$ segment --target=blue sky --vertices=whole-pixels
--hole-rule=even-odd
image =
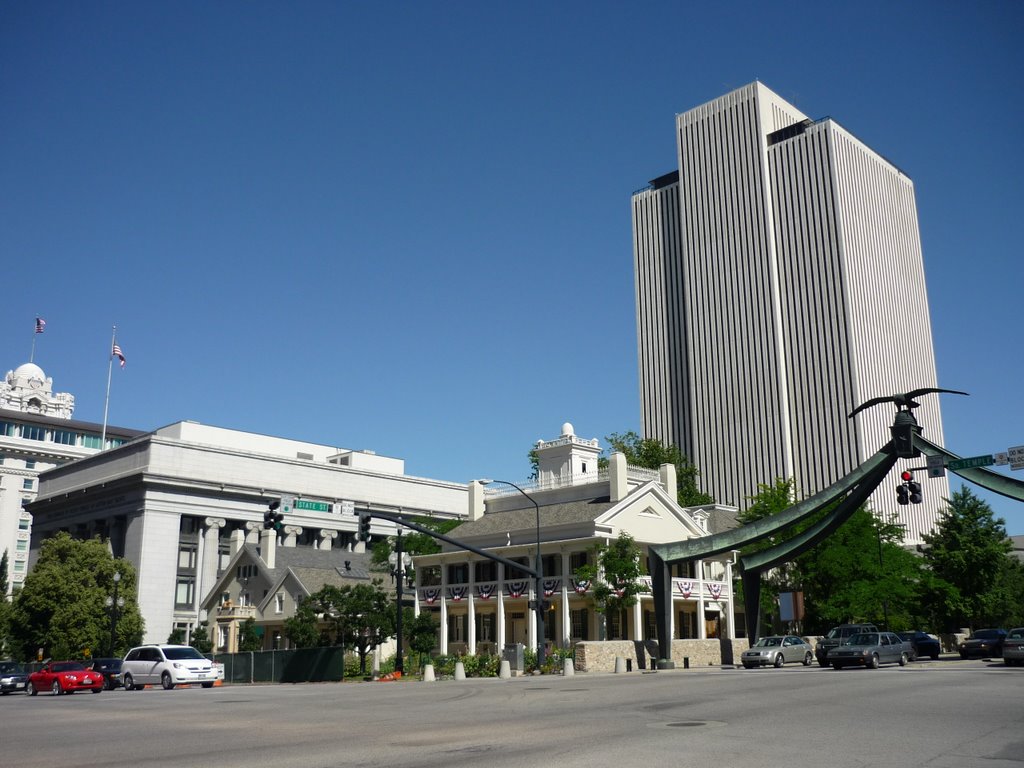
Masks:
[[[813,117],[830,115],[915,180],[940,386],[969,391],[972,397],[942,396],[947,447],[966,457],[1024,444],[1020,300],[1024,277],[1018,233],[1023,188],[1021,2],[820,4],[764,3],[174,2],[7,2],[0,5],[0,250],[5,290],[0,309],[0,365],[6,370],[28,360],[37,313],[49,323],[34,356],[60,390],[77,396],[76,418],[101,422],[112,324],[129,363],[114,374],[109,422],[147,430],[183,419],[403,457],[409,474],[459,481],[484,476],[520,481],[528,474],[527,452],[537,439],[552,439],[567,419],[588,439],[639,428],[629,194],[675,166],[674,115],[757,79]],[[1024,505],[985,494],[1012,533],[1024,533]]]

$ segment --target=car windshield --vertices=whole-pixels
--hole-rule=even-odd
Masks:
[[[77,662],[60,662],[62,663],[57,663],[52,666],[52,671],[56,672],[75,671],[84,671],[85,669],[83,665]]]
[[[1014,629],[1009,633],[1008,638],[1013,639],[1024,639],[1024,628],[1019,629]]]
[[[21,664],[13,662],[2,662],[0,665],[0,674],[17,674],[24,673],[25,670]]]
[[[169,660],[202,659],[207,658],[191,647],[185,647],[181,648],[163,648],[164,656]]]
[[[121,659],[95,659],[92,666],[96,669],[103,669],[116,670],[120,668],[122,663]]]
[[[782,638],[778,637],[765,637],[758,640],[754,647],[777,647],[781,645]]]
[[[1002,633],[998,630],[994,629],[978,630],[973,636],[976,639],[997,639]]]
[[[879,636],[875,633],[863,633],[852,636],[846,644],[853,645],[877,645],[879,642]]]

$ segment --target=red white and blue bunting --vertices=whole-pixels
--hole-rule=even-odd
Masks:
[[[722,585],[718,583],[712,583],[708,586],[713,599],[717,600],[720,598],[722,591]]]
[[[689,598],[692,593],[693,587],[692,582],[688,581],[683,581],[681,582],[676,582],[676,586],[679,591],[683,596],[685,598]]]
[[[462,586],[450,586],[448,589],[448,598],[455,602],[459,602],[467,597],[469,587],[464,585]]]
[[[433,604],[438,600],[441,594],[441,588],[425,588],[422,593],[423,599],[427,604]]]
[[[591,581],[587,579],[578,580],[574,578],[572,581],[572,585],[575,592],[579,594],[584,594],[590,589]]]
[[[496,584],[485,584],[483,585],[477,585],[476,589],[477,597],[483,600],[488,600],[492,598],[496,591]]]
[[[561,587],[561,580],[556,578],[554,579],[547,579],[543,581],[543,591],[545,597],[550,597]]]
[[[509,595],[514,598],[520,598],[528,589],[528,581],[514,581],[507,583],[506,587]]]

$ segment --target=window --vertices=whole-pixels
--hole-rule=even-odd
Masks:
[[[23,518],[19,520],[19,530],[27,530],[30,528],[31,522],[29,519]]]
[[[25,570],[25,561],[14,561],[14,572],[20,572]]]
[[[228,631],[229,629],[228,625],[222,625],[218,627],[218,647],[222,650],[227,650],[228,644]]]
[[[542,556],[542,569],[543,575],[549,577],[561,575],[562,556],[559,553],[554,555],[546,555]]]
[[[196,566],[197,550],[197,545],[193,544],[184,544],[180,546],[178,556],[178,570],[194,570]]]
[[[16,545],[16,551],[22,552],[27,551],[28,547],[28,542],[24,540],[19,540]]]
[[[195,580],[194,576],[178,576],[176,587],[175,602],[176,606],[180,606],[191,607],[194,602]]]
[[[0,436],[10,437],[14,436],[15,432],[15,424],[11,422],[5,421],[0,421]]]
[[[497,577],[497,563],[490,560],[476,562],[474,565],[476,582],[482,582],[495,581]]]
[[[34,490],[34,480],[31,478],[24,478],[22,484],[23,490]]]
[[[461,643],[466,642],[466,620],[467,616],[462,614],[448,616],[448,638],[450,642]]]
[[[40,441],[45,440],[46,434],[45,428],[38,426],[25,424],[21,428],[21,437],[24,439]]]
[[[275,596],[275,613],[279,614],[283,613],[284,609],[284,593],[277,593]]]
[[[100,436],[96,435],[84,434],[82,437],[82,446],[87,448],[100,450],[102,448],[102,444]]]
[[[25,462],[25,469],[36,469],[36,460],[32,459],[27,459]]]
[[[441,583],[441,566],[436,565],[434,566],[425,566],[418,569],[421,586],[439,586]]]
[[[476,626],[476,640],[479,642],[494,642],[496,637],[496,614],[492,613],[488,613],[482,614],[478,613],[475,618]]]
[[[574,572],[578,569],[588,564],[588,553],[584,551],[582,552],[575,552],[570,554],[570,572]]]
[[[570,610],[570,624],[571,626],[570,635],[573,641],[585,640],[589,640],[589,617],[588,608]]]
[[[66,430],[53,430],[53,442],[65,445],[76,445],[77,441],[77,433]]]
[[[448,584],[459,584],[468,583],[469,580],[468,575],[469,570],[468,563],[453,564],[448,566]]]

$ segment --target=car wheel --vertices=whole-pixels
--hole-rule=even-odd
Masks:
[[[868,661],[868,667],[872,669],[878,669],[880,664],[879,662],[879,658],[877,654],[872,654],[871,658]]]
[[[133,678],[131,674],[124,674],[124,683],[123,683],[125,691],[131,691],[135,689]]]
[[[938,660],[939,656],[939,652],[934,652],[930,654],[930,658],[933,660]]]
[[[214,684],[213,682],[205,682],[201,684],[203,688],[211,688],[215,685]]]
[[[96,694],[100,693],[105,688],[93,688],[92,690],[91,688],[91,693]]]
[[[780,653],[776,655],[774,662],[774,668],[781,668],[784,664],[784,656]]]
[[[968,657],[966,653],[962,652],[960,653],[960,657],[962,660],[966,660]]]
[[[53,695],[61,695],[62,691],[59,681],[54,680],[51,686],[51,691]]]
[[[32,682],[28,682],[26,685],[26,693],[31,696],[35,696],[38,692],[36,688]]]
[[[174,688],[174,684],[172,680],[171,676],[169,672],[165,671],[161,677],[161,681],[162,687],[166,690],[170,690]]]
[[[908,661],[908,657],[906,653],[904,652],[903,654],[902,652],[899,660],[899,664],[902,668],[902,666],[906,666]]]
[[[811,653],[807,652],[803,660],[803,666],[810,666],[812,662],[813,657]]]
[[[839,671],[842,667],[840,664],[836,663],[835,663],[831,666],[833,666],[834,670]]]
[[[818,662],[820,667],[828,667],[830,663],[826,660],[819,660]]]

